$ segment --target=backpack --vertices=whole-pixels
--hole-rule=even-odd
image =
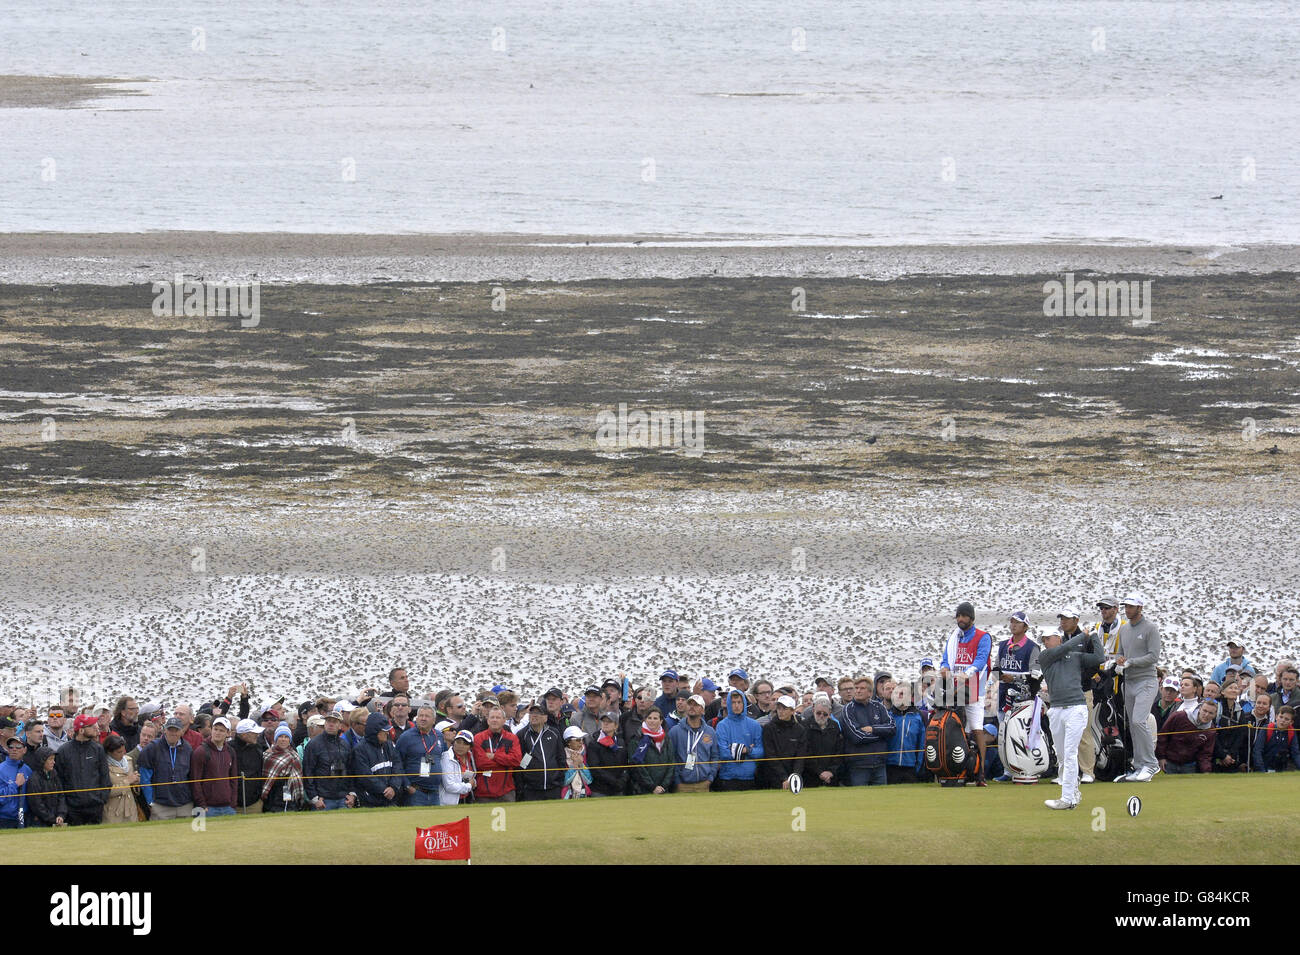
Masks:
[[[1270,723],[1267,728],[1265,734],[1265,743],[1269,742],[1271,739],[1275,729],[1275,724]],[[1287,730],[1288,738],[1287,742],[1289,747],[1294,740],[1296,731],[1293,727]]]
[[[955,710],[943,709],[935,712],[926,728],[925,737],[925,760],[926,766],[943,787],[961,786],[977,777],[980,768],[978,749],[968,739],[960,716]]]

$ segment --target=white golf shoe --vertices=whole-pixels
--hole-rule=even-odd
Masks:
[[[1061,799],[1044,800],[1044,804],[1047,808],[1055,810],[1071,810],[1077,807],[1078,803],[1073,803],[1067,802]]]
[[[1095,782],[1095,777],[1090,774],[1082,774],[1079,780],[1080,784],[1087,784]]]

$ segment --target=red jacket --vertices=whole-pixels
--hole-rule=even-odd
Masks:
[[[226,807],[234,808],[238,806],[236,758],[230,741],[226,742],[219,752],[210,741],[206,741],[195,749],[191,758],[191,784],[194,806],[207,808]],[[210,780],[205,783],[198,780]]]
[[[499,737],[494,738],[490,730],[484,730],[476,735],[472,747],[478,772],[475,778],[475,798],[499,797],[515,790],[512,769],[520,765],[522,757],[522,749],[517,737],[508,730],[503,730]],[[492,773],[490,778],[486,776],[487,771]]]
[[[1196,762],[1200,773],[1211,773],[1216,733],[1213,727],[1204,730],[1198,729],[1184,712],[1177,710],[1168,717],[1161,728],[1156,748],[1157,758],[1181,764]]]

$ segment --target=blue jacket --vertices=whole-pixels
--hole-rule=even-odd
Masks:
[[[437,793],[440,789],[440,775],[441,755],[446,748],[442,734],[431,728],[428,734],[421,734],[417,726],[413,724],[398,738],[396,745],[397,752],[401,756],[402,770],[405,775],[405,785],[413,786],[424,792]],[[420,777],[420,764],[423,759],[429,762],[429,775]]]
[[[887,707],[879,699],[873,699],[865,703],[853,701],[846,705],[839,719],[843,728],[846,755],[845,767],[861,766],[872,768],[882,765],[891,739],[895,735],[896,727]],[[862,731],[864,726],[871,728],[871,733]],[[854,756],[849,754],[871,754]]]
[[[763,756],[762,729],[757,721],[745,715],[737,715],[732,712],[732,699],[738,697],[745,702],[744,694],[733,688],[728,692],[725,713],[716,726],[716,745],[721,762],[716,778],[724,780],[754,780],[757,766],[754,760]],[[734,760],[731,754],[734,743],[749,747],[748,759]]]
[[[0,766],[0,818],[11,820],[26,819],[26,780],[21,787],[16,784],[16,777],[20,773],[29,778],[32,770],[23,762],[8,756]]]
[[[138,764],[142,785],[150,787],[146,792],[146,796],[152,796],[149,802],[171,807],[183,806],[192,801],[192,788],[188,783],[190,776],[190,765],[193,749],[182,737],[176,746],[174,762],[166,738],[159,738],[148,744],[140,754]],[[174,785],[161,785],[174,782]]]
[[[683,765],[677,767],[676,774],[678,783],[695,783],[714,780],[719,770],[718,757],[717,730],[702,719],[699,730],[692,730],[686,721],[680,722],[669,731],[677,761],[684,763],[692,751],[696,757],[696,765],[688,772]],[[696,744],[692,747],[688,744],[693,739]]]
[[[1300,732],[1293,729],[1286,731],[1276,729],[1274,723],[1258,729],[1256,734],[1254,756],[1254,767],[1256,771],[1263,772],[1270,770],[1278,771],[1288,769],[1293,765],[1296,769],[1300,769]]]
[[[886,765],[908,767],[920,772],[924,762],[924,744],[926,724],[921,714],[913,706],[902,713],[895,713],[891,708],[889,712],[895,723],[895,733],[885,759]]]
[[[1231,657],[1216,666],[1213,670],[1210,679],[1214,682],[1219,683],[1221,686],[1226,675],[1227,667],[1232,664]],[[1247,658],[1243,655],[1241,666],[1250,668],[1252,672],[1255,672],[1254,664]]]

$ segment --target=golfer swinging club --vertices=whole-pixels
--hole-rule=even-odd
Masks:
[[[1059,632],[1050,633],[1044,639],[1044,649],[1038,657],[1050,695],[1049,718],[1058,761],[1061,767],[1061,798],[1045,801],[1046,807],[1056,810],[1074,809],[1080,801],[1079,780],[1078,746],[1088,720],[1088,709],[1082,688],[1082,675],[1094,673],[1104,660],[1104,654],[1086,652],[1089,636],[1081,631],[1065,642]],[[1068,608],[1061,613],[1067,617],[1077,617],[1077,611]]]

